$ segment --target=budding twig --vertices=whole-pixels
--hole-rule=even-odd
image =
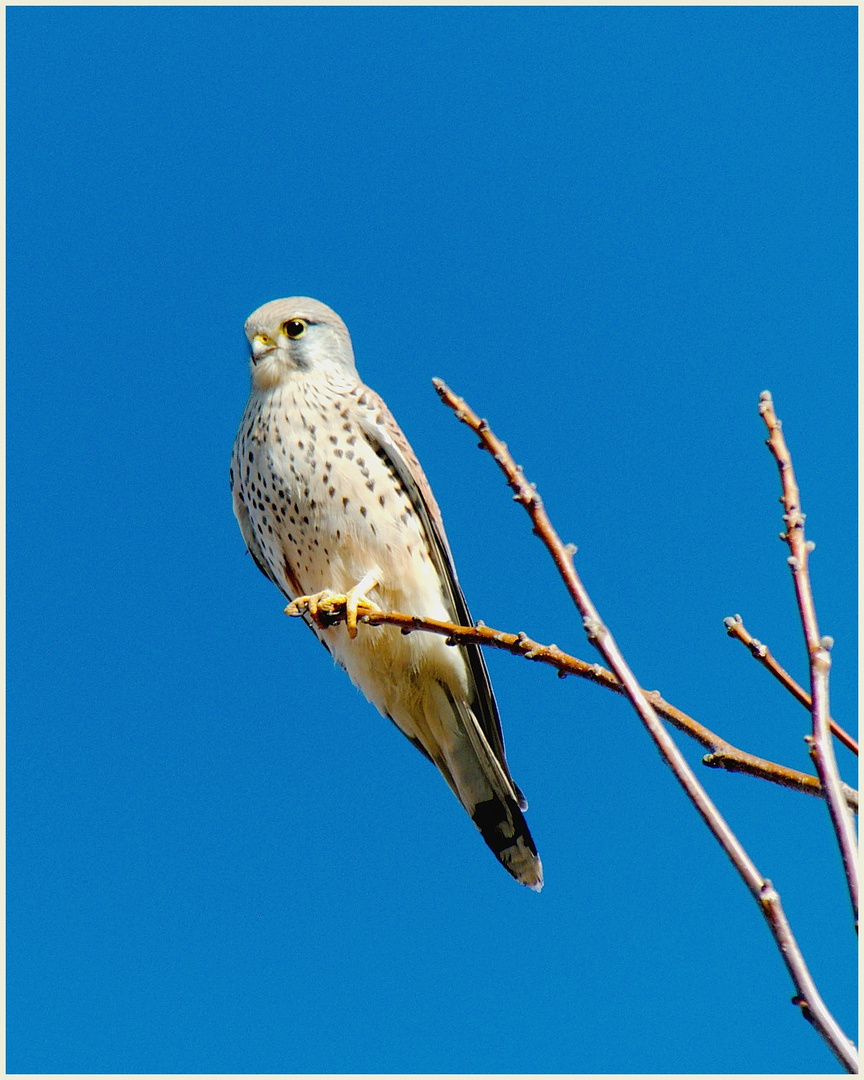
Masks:
[[[766,391],[760,395],[759,410],[769,432],[768,446],[778,465],[783,495],[785,531],[782,535],[791,552],[789,559],[810,666],[812,730],[811,752],[825,792],[826,800],[840,850],[850,895],[856,927],[858,919],[858,873],[856,855],[857,847],[854,822],[843,797],[829,726],[829,680],[831,639],[820,635],[809,573],[809,555],[814,546],[805,540],[804,527],[805,516],[801,510],[800,495],[789,451],[773,406],[771,395]]]
[[[372,626],[391,625],[399,628],[406,634],[416,631],[432,633],[446,638],[448,644],[459,645],[474,644],[498,649],[555,668],[560,676],[574,675],[625,696],[626,692],[613,673],[600,665],[588,663],[568,654],[555,645],[542,644],[521,633],[513,634],[489,627],[479,622],[472,627],[398,612],[370,611],[360,615],[358,622]],[[702,760],[705,766],[750,775],[811,796],[822,797],[822,789],[818,778],[743,751],[663,699],[658,691],[643,691],[659,715],[710,751]],[[336,605],[327,615],[327,624],[332,625],[346,620],[345,606]],[[851,809],[857,813],[859,802],[858,791],[844,784],[844,793]],[[294,615],[303,614],[298,610],[290,610],[285,612]]]
[[[542,539],[582,617],[589,639],[599,649],[619,681],[661,754],[701,816],[728,856],[758,903],[798,991],[795,1001],[848,1071],[857,1071],[857,1057],[853,1046],[825,1005],[813,981],[782,908],[778,893],[760,873],[701,785],[640,687],[587,593],[575,569],[571,550],[563,544],[553,527],[535,487],[528,482],[504,445],[474,411],[439,379],[432,381],[439,395],[461,420],[480,436],[482,447],[490,452],[504,474],[517,502],[523,505],[531,518],[535,532]]]
[[[751,635],[744,625],[741,616],[737,614],[724,620],[728,635],[742,642],[756,659],[810,712],[812,705],[812,697],[776,660],[768,647]],[[841,742],[857,756],[858,752],[858,742],[830,717],[829,725],[832,732]]]

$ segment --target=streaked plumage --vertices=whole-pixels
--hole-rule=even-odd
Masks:
[[[327,589],[345,594],[371,572],[377,582],[367,596],[385,610],[397,610],[465,624],[472,622],[458,582],[438,506],[412,449],[381,398],[358,379],[348,329],[331,308],[309,298],[295,297],[266,303],[249,317],[245,327],[252,351],[252,389],[235,443],[231,472],[234,508],[246,545],[260,569],[291,600]],[[307,616],[307,623],[365,696],[436,765],[508,872],[534,890],[542,887],[542,868],[522,812],[527,806],[508,771],[497,710],[480,647],[448,647],[440,637],[418,632],[406,636],[394,627],[362,627],[352,639],[343,623],[322,630]]]

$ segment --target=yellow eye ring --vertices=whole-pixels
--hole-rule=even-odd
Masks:
[[[285,321],[281,326],[281,330],[284,335],[290,339],[295,340],[303,336],[307,328],[307,324],[305,320],[298,318],[294,318]]]

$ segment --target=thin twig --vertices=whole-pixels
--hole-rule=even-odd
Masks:
[[[790,565],[810,664],[812,709],[812,735],[811,752],[826,795],[826,801],[837,838],[846,875],[856,926],[858,921],[858,873],[856,855],[857,845],[853,818],[842,795],[841,784],[829,728],[829,694],[828,685],[833,639],[820,636],[809,574],[809,555],[816,545],[805,540],[804,529],[805,515],[801,512],[800,495],[789,451],[773,406],[771,395],[766,391],[760,395],[759,410],[769,432],[768,446],[778,465],[783,493],[785,531],[780,537],[787,542],[791,553],[787,561]]]
[[[514,634],[494,629],[480,622],[472,627],[396,612],[373,611],[364,614],[357,620],[371,626],[390,625],[398,627],[406,634],[416,631],[433,633],[446,638],[450,645],[466,645],[473,644],[495,648],[555,668],[561,676],[574,675],[626,696],[626,692],[612,672],[598,664],[589,664],[564,652],[556,645],[544,645],[521,633]],[[754,776],[811,796],[822,797],[821,785],[818,778],[743,751],[663,699],[657,691],[643,691],[659,715],[710,751],[702,760],[705,766]],[[344,605],[338,605],[326,615],[327,625],[345,621],[346,613]],[[851,809],[857,813],[859,801],[858,792],[844,783],[844,792]],[[290,615],[303,615],[301,610],[293,610]]]
[[[487,424],[440,380],[433,380],[437,393],[458,417],[480,436],[482,447],[490,452],[504,473],[517,501],[530,515],[535,533],[540,536],[550,553],[582,617],[589,639],[602,653],[626,692],[648,732],[707,825],[719,842],[756,900],[769,926],[798,992],[795,1001],[848,1071],[857,1071],[857,1056],[853,1046],[825,1005],[814,983],[782,909],[779,896],[769,881],[762,876],[701,785],[644,694],[583,586],[573,563],[574,546],[563,544],[554,529],[534,486],[529,484],[502,442],[492,433]]]
[[[728,636],[735,638],[744,644],[755,658],[810,712],[812,704],[812,697],[777,661],[768,647],[751,635],[744,625],[741,616],[737,614],[724,620]],[[858,742],[830,717],[829,726],[834,736],[857,756],[858,752]]]

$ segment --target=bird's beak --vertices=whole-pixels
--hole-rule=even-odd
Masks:
[[[253,363],[257,363],[262,357],[276,348],[276,343],[268,336],[262,333],[255,335],[251,343],[251,351]]]

